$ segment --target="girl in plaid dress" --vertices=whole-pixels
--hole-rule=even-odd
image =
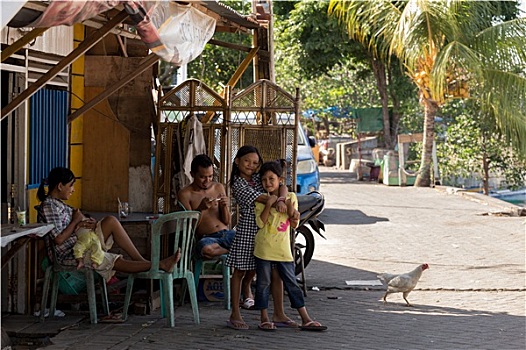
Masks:
[[[242,283],[250,283],[255,275],[254,240],[258,230],[255,219],[255,201],[266,203],[268,196],[264,192],[258,170],[262,162],[262,158],[258,150],[252,146],[243,146],[238,151],[234,160],[230,182],[232,193],[239,207],[239,220],[236,227],[236,234],[227,259],[227,265],[233,267],[234,271],[231,280],[232,313],[227,323],[228,327],[239,330],[248,329],[248,325],[244,322],[239,309]],[[274,274],[272,292],[275,304],[273,320],[281,324],[287,325],[295,323],[285,315],[283,307],[283,285],[278,273]],[[280,202],[276,206],[277,211],[284,212],[288,209],[284,202]],[[284,197],[287,193],[286,186],[281,186],[280,193]]]
[[[79,209],[73,208],[63,202],[70,198],[74,191],[75,176],[69,168],[58,167],[51,170],[47,179],[43,180],[36,195],[40,201],[40,214],[45,222],[55,225],[53,230],[45,236],[47,240],[52,240],[54,244],[47,242],[49,258],[53,260],[53,252],[49,250],[54,248],[58,263],[65,265],[78,265],[74,255],[74,247],[77,240],[77,231],[84,229],[92,230],[97,234],[105,252],[102,263],[94,269],[108,281],[116,271],[131,273],[147,271],[151,268],[151,262],[145,259],[139,252],[118,220],[112,216],[106,217],[100,221],[86,218]],[[160,268],[166,271],[171,271],[180,258],[181,253],[179,251],[171,256],[160,261]],[[124,259],[122,255],[107,252],[115,241],[133,260]],[[45,191],[45,185],[48,185],[48,192]]]

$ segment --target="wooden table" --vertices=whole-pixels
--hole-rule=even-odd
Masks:
[[[54,228],[53,224],[36,223],[34,224],[28,224],[23,226],[15,225],[2,225],[1,230],[1,243],[2,249],[12,243],[7,251],[2,256],[2,263],[1,267],[3,268],[16,253],[33,237],[42,237]]]
[[[149,260],[151,259],[151,228],[153,223],[159,216],[158,214],[143,212],[134,212],[129,214],[126,218],[119,218],[120,222],[134,244],[143,257]],[[150,314],[152,310],[157,308],[160,304],[159,289],[158,285],[151,280],[145,283],[144,281],[146,294],[144,295],[134,293],[132,296],[132,301],[135,301],[135,312],[138,314]],[[95,219],[100,220],[108,216],[113,216],[118,218],[117,212],[86,212]],[[114,245],[110,251],[114,253],[121,254],[128,256],[118,245]],[[117,297],[114,294],[112,298]],[[143,305],[144,307],[138,306]]]

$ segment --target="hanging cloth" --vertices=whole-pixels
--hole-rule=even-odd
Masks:
[[[184,161],[183,165],[184,175],[181,180],[180,187],[181,188],[189,184],[194,180],[190,173],[191,169],[191,163],[194,157],[200,154],[206,154],[206,146],[201,123],[196,116],[192,114],[187,120],[185,133],[184,134]]]

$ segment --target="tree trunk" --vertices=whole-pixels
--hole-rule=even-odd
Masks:
[[[385,148],[392,149],[391,127],[390,126],[388,103],[389,101],[387,85],[386,74],[386,68],[384,63],[378,59],[371,57],[370,59],[371,65],[376,81],[381,101],[382,109],[383,127]]]
[[[390,148],[393,149],[397,143],[397,139],[399,127],[400,117],[401,119],[400,106],[400,100],[398,97],[396,92],[393,87],[392,80],[392,70],[390,64],[387,68],[388,83],[389,91],[392,103],[392,114],[390,122],[391,122],[390,126],[391,130],[391,138],[392,144]]]
[[[415,187],[429,187],[431,184],[430,172],[432,159],[432,153],[434,137],[434,123],[436,114],[438,110],[438,105],[433,99],[423,98],[425,113],[423,141],[422,157],[419,171],[415,183]]]
[[[325,127],[326,133],[326,138],[328,139],[330,135],[330,125],[327,117],[325,116],[321,117],[320,118],[322,119],[324,127]]]
[[[489,163],[486,146],[488,141],[485,133],[483,133],[483,141],[482,139],[483,145],[483,152],[482,156],[483,170],[483,194],[485,195],[489,195]]]

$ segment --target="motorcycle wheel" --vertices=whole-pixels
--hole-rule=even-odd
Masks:
[[[312,258],[314,250],[315,244],[314,237],[312,231],[306,226],[302,225],[296,229],[295,234],[295,243],[296,249],[300,249],[303,255],[304,269],[309,264]],[[301,261],[299,255],[296,250],[294,255],[295,265],[295,274],[297,275],[301,273]]]

